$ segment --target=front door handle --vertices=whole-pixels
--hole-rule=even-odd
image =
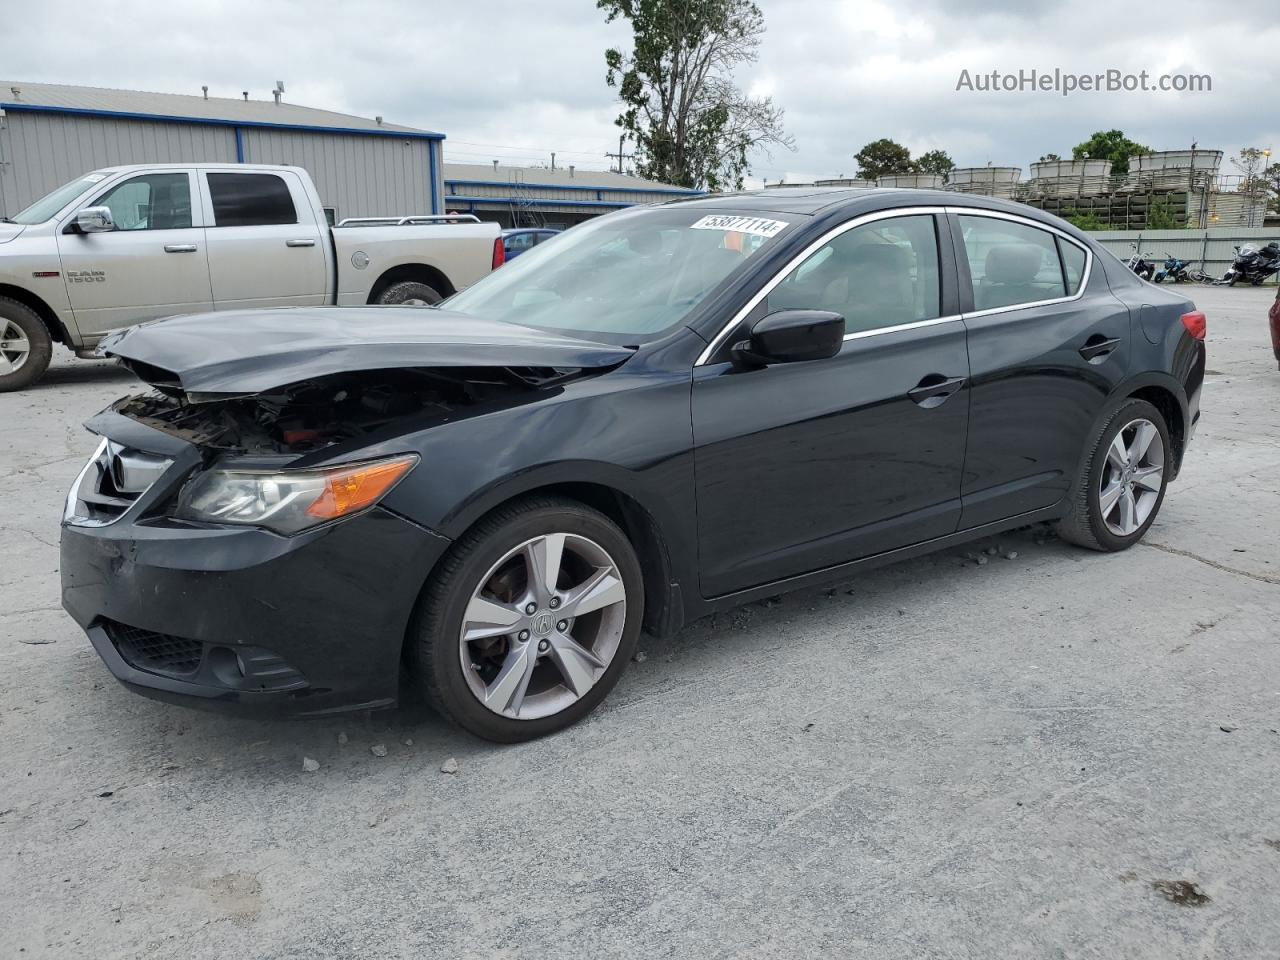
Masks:
[[[193,253],[197,251],[197,244],[167,244],[163,247],[166,253]]]
[[[291,239],[286,241],[286,247],[314,247],[316,242],[315,240],[311,238],[305,239]]]
[[[961,377],[947,378],[940,374],[930,374],[922,379],[916,387],[909,390],[907,394],[909,398],[923,408],[930,409],[938,407],[964,386],[967,378]]]
[[[1109,338],[1101,334],[1093,334],[1078,351],[1085,360],[1090,362],[1104,358],[1116,349],[1120,342],[1119,338]]]

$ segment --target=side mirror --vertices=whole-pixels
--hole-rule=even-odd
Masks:
[[[113,216],[109,208],[105,206],[83,208],[76,213],[73,223],[75,232],[84,234],[114,231],[115,227]]]
[[[768,315],[755,322],[751,328],[749,338],[734,345],[731,352],[735,362],[744,367],[759,367],[774,363],[786,363],[830,358],[840,351],[845,333],[845,317],[832,312],[815,310],[787,310]]]

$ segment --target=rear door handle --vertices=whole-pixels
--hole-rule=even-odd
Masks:
[[[197,251],[197,244],[167,244],[163,247],[166,253],[192,253]]]
[[[1109,338],[1101,334],[1095,334],[1088,339],[1078,352],[1087,361],[1104,358],[1116,349],[1120,342],[1119,338]]]
[[[908,391],[907,395],[914,402],[926,409],[938,407],[963,387],[967,379],[963,377],[947,378],[940,374],[930,374],[921,380],[917,386]]]
[[[286,247],[314,247],[316,242],[314,239],[309,238],[305,239],[291,239],[286,241]]]

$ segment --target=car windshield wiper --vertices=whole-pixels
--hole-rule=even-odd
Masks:
[[[0,222],[7,223],[12,223],[16,222],[6,217],[0,217]]]

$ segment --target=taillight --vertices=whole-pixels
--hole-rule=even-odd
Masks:
[[[1205,340],[1207,325],[1205,314],[1201,311],[1192,311],[1181,316],[1181,320],[1184,326],[1193,337],[1199,340]]]
[[[505,251],[503,241],[501,236],[494,239],[491,269],[496,269],[504,264],[505,260]]]

